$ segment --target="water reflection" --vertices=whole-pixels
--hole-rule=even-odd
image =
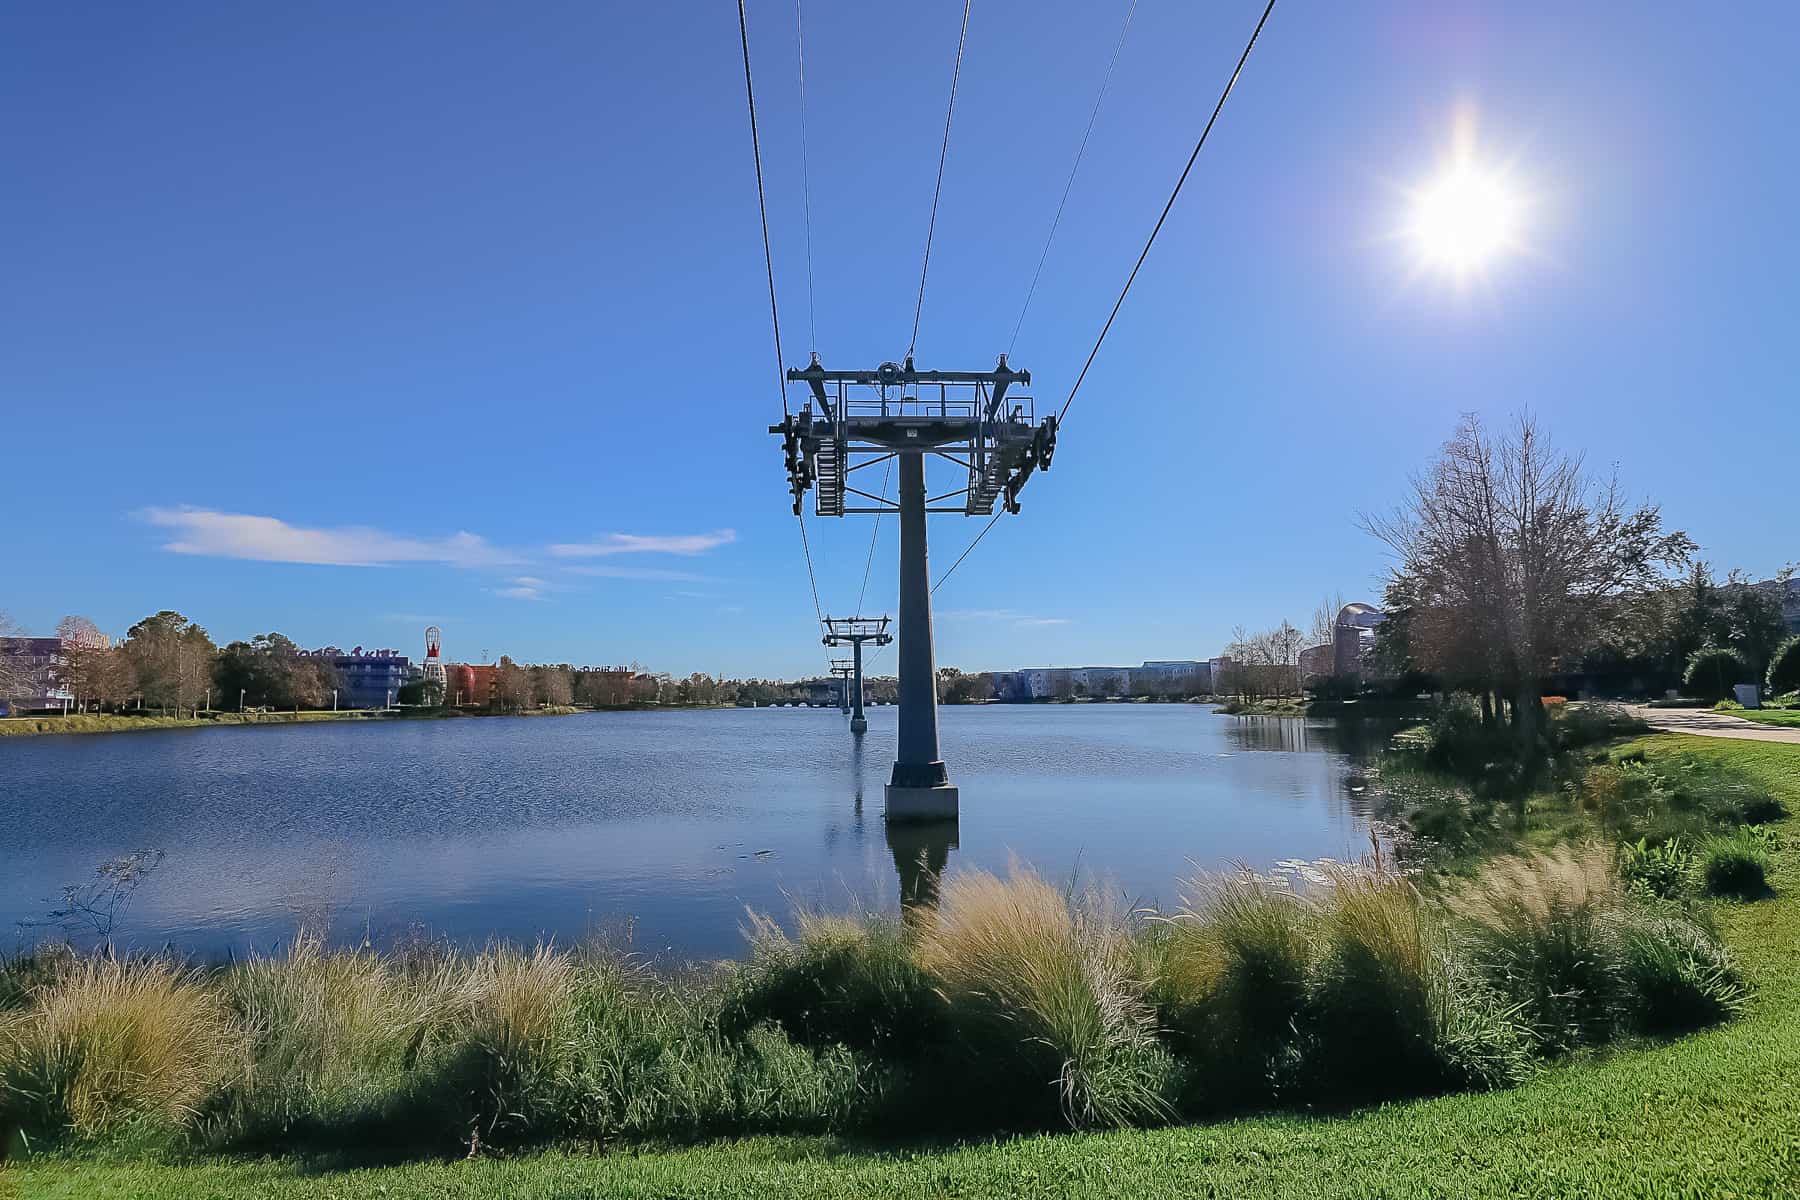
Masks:
[[[886,837],[899,879],[899,898],[903,916],[909,919],[922,913],[935,910],[939,897],[939,882],[948,862],[950,851],[959,847],[959,820],[952,819],[932,822],[886,822]]]
[[[96,864],[143,846],[168,850],[168,858],[136,899],[120,931],[123,942],[218,957],[289,937],[300,915],[331,909],[339,941],[399,934],[417,925],[470,946],[495,938],[577,940],[598,924],[629,919],[638,946],[684,958],[738,955],[743,910],[786,914],[798,903],[840,910],[850,894],[916,912],[937,900],[936,874],[953,864],[1003,872],[1014,858],[1057,880],[1088,872],[1146,899],[1170,898],[1175,881],[1200,869],[1360,853],[1367,844],[1370,785],[1360,756],[1383,737],[1379,726],[1219,716],[1199,705],[953,706],[942,714],[943,751],[964,791],[960,822],[884,829],[880,789],[894,756],[897,710],[875,707],[865,739],[850,737],[831,709],[597,714],[590,717],[217,729],[86,738],[0,739],[0,931],[43,915],[65,883],[92,878]]]
[[[1358,760],[1369,758],[1385,746],[1399,726],[1396,722],[1381,720],[1343,721],[1289,717],[1247,715],[1231,717],[1226,740],[1236,750],[1296,753],[1328,752],[1342,754]]]

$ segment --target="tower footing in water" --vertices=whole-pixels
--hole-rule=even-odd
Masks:
[[[906,822],[939,821],[958,818],[959,812],[959,789],[956,785],[914,786],[889,784],[884,786],[885,818],[888,822]]]

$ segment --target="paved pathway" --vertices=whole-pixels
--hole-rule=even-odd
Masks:
[[[1643,720],[1656,730],[1705,736],[1800,744],[1800,728],[1783,727],[1761,724],[1728,714],[1704,709],[1677,709],[1655,708],[1641,706],[1628,706],[1631,713]]]

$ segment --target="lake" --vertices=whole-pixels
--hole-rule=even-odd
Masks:
[[[880,807],[894,752],[896,708],[871,708],[869,733],[856,740],[836,710],[784,709],[599,713],[575,716],[270,726],[0,740],[0,930],[44,917],[65,884],[92,879],[98,863],[142,847],[167,852],[115,931],[119,942],[220,956],[284,942],[301,922],[327,923],[335,941],[441,935],[463,944],[552,936],[565,943],[596,932],[630,940],[644,954],[681,958],[738,955],[745,907],[787,915],[795,904],[897,911],[902,889],[920,889],[919,862],[1004,870],[1016,856],[1060,883],[1078,876],[1140,902],[1174,901],[1180,877],[1241,861],[1261,870],[1284,860],[1360,855],[1368,845],[1368,810],[1358,768],[1367,751],[1354,728],[1298,719],[1225,717],[1199,705],[1085,704],[943,708],[942,749],[961,794],[962,818],[951,826],[886,828]],[[17,935],[26,946],[58,930],[28,924]]]

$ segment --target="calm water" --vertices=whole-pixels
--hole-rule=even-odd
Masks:
[[[892,764],[896,709],[875,708],[860,745],[836,711],[776,709],[201,730],[0,740],[0,931],[44,914],[63,884],[91,877],[98,862],[143,846],[167,852],[119,930],[124,940],[217,955],[285,940],[302,920],[329,920],[334,937],[392,939],[418,929],[464,942],[627,932],[642,951],[704,957],[739,953],[744,906],[786,914],[795,902],[897,909],[904,867],[925,860],[1003,869],[1014,855],[1061,881],[1077,871],[1139,900],[1173,899],[1176,879],[1199,867],[1357,854],[1367,842],[1358,748],[1325,723],[1219,716],[1196,705],[1077,705],[947,708],[941,713],[944,753],[962,793],[962,819],[952,827],[887,831],[881,816],[882,788]]]

